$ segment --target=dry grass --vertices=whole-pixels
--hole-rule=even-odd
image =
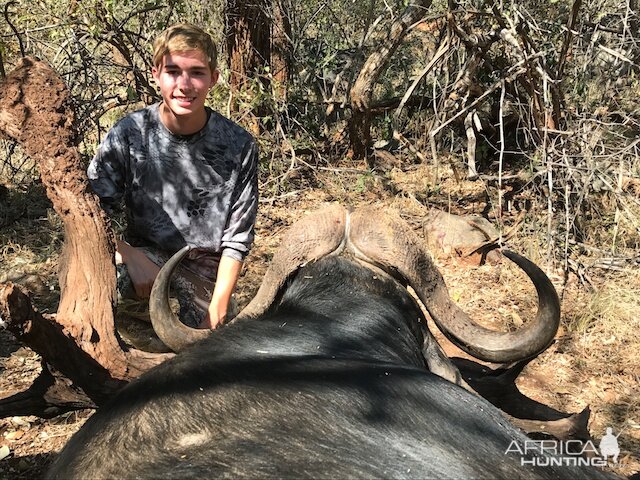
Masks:
[[[565,321],[573,342],[567,352],[579,370],[589,374],[588,382],[589,386],[584,392],[585,400],[589,403],[599,405],[599,410],[594,417],[592,429],[602,432],[608,426],[613,426],[621,435],[619,442],[630,452],[640,452],[640,355],[638,337],[640,329],[640,273],[636,269],[600,278],[595,291],[587,292],[582,289],[576,289],[574,302],[566,309]]]
[[[579,310],[567,312],[566,318],[567,326],[570,330],[587,337],[598,335],[611,335],[613,340],[626,337],[631,333],[640,329],[640,271],[627,271],[614,275],[610,275],[600,280],[599,284],[593,292],[583,291],[579,294],[584,296],[585,303]]]

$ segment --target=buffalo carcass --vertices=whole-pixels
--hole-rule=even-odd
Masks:
[[[510,424],[495,407],[455,383],[463,383],[426,329],[422,313],[403,285],[410,284],[436,321],[455,342],[473,354],[490,360],[509,361],[534,355],[549,344],[558,325],[559,309],[554,287],[540,270],[521,256],[507,254],[532,277],[539,296],[538,315],[523,332],[501,333],[481,329],[451,302],[440,275],[407,226],[397,217],[369,208],[350,213],[333,206],[294,225],[276,254],[256,297],[234,321],[132,382],[87,422],[62,450],[48,474],[49,478],[216,478],[220,477],[351,478],[609,478],[603,472],[571,466],[536,466],[537,453],[514,454],[514,444],[524,448],[526,437]],[[168,279],[184,251],[169,261],[158,277],[152,296],[152,316],[163,341],[180,348],[202,332],[189,330],[176,320],[168,306]]]

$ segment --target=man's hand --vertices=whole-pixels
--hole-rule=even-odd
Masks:
[[[133,247],[122,241],[118,240],[117,243],[116,262],[125,264],[136,294],[140,298],[149,298],[153,284],[160,268],[154,263],[141,251]]]
[[[206,316],[200,324],[198,328],[204,328],[215,329],[223,323],[227,314],[228,306],[242,267],[242,262],[229,257],[222,256],[219,264],[215,286],[211,301]]]

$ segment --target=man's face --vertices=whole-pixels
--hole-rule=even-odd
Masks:
[[[152,74],[160,90],[165,104],[175,116],[187,116],[193,114],[200,114],[203,110],[206,97],[210,88],[214,86],[218,78],[218,71],[212,72],[207,61],[205,54],[197,49],[189,51],[168,53],[164,56],[161,65],[152,69]]]

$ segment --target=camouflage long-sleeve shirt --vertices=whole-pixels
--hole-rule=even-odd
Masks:
[[[187,245],[218,253],[242,261],[249,251],[253,241],[258,200],[257,177],[258,154],[256,142],[251,135],[235,123],[208,108],[208,120],[204,128],[196,134],[185,136],[174,135],[160,121],[158,103],[125,116],[110,130],[88,168],[90,184],[99,197],[105,210],[111,214],[124,204],[127,217],[127,235],[172,253]]]

